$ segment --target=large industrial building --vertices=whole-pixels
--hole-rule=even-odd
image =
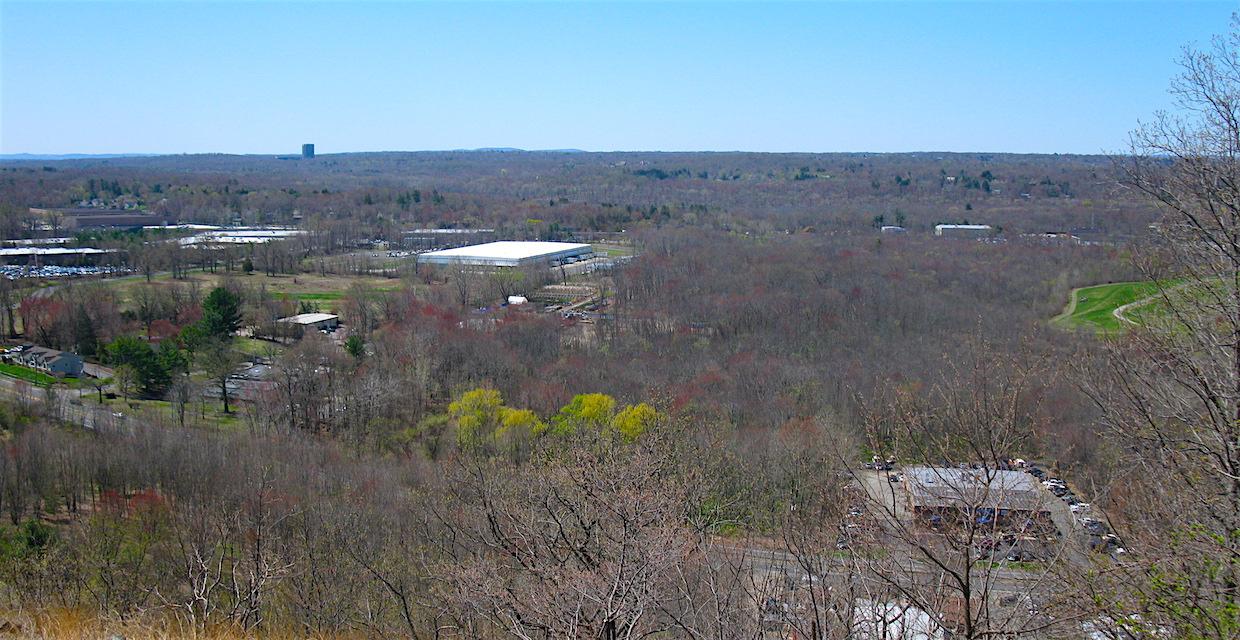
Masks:
[[[207,230],[179,239],[181,245],[201,245],[206,246],[236,244],[263,244],[277,240],[286,240],[305,234],[306,230],[277,228],[249,228],[240,227],[234,228]]]
[[[554,265],[574,262],[593,257],[593,247],[587,244],[555,242],[519,241],[500,241],[424,253],[418,257],[419,263],[438,265],[458,265],[508,267],[517,267],[541,264]]]
[[[0,248],[0,264],[98,264],[102,258],[118,252],[112,249],[55,247],[39,247],[25,246],[12,248]]]

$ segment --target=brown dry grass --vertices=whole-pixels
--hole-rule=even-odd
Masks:
[[[327,307],[334,306],[335,299],[341,296],[353,286],[359,284],[372,289],[384,291],[397,289],[402,285],[399,279],[370,276],[362,276],[303,274],[283,274],[271,276],[258,272],[247,274],[237,272],[192,272],[185,280],[174,281],[169,274],[161,274],[154,279],[155,284],[198,282],[204,295],[227,278],[243,285],[255,288],[264,287],[274,296],[286,296],[295,300],[308,299]],[[132,304],[134,289],[148,285],[143,278],[131,278],[103,281],[118,289],[122,304]]]
[[[0,640],[9,638],[63,640],[234,640],[252,639],[261,640],[354,639],[362,636],[350,634],[315,634],[289,629],[266,629],[256,632],[246,632],[233,626],[219,626],[203,632],[184,624],[172,616],[162,615],[150,615],[122,620],[105,618],[88,611],[72,609],[53,609],[35,613],[23,612],[0,612]]]

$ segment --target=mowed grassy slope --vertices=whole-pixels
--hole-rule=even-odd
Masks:
[[[1056,325],[1067,328],[1086,328],[1102,331],[1120,331],[1125,327],[1113,314],[1114,310],[1121,306],[1146,298],[1156,293],[1158,289],[1156,282],[1128,282],[1100,285],[1076,289],[1071,292],[1072,299],[1064,313],[1051,320]]]
[[[43,372],[17,365],[5,363],[0,363],[0,374],[16,378],[30,382],[38,386],[49,386],[61,380]]]

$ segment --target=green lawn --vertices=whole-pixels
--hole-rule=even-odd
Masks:
[[[1218,301],[1233,299],[1233,285],[1224,280],[1212,279],[1204,282],[1187,283],[1172,288],[1165,292],[1166,299],[1160,297],[1145,304],[1135,306],[1125,311],[1125,317],[1137,323],[1165,330],[1179,331],[1187,329],[1172,313],[1173,308],[1191,315],[1197,313],[1216,314],[1220,308],[1226,307]]]
[[[139,419],[143,418],[160,419],[167,423],[174,423],[178,420],[176,406],[172,402],[165,400],[142,398],[131,398],[127,400],[118,397],[111,399],[105,399],[101,406],[107,406],[109,411],[119,412],[130,418]],[[226,414],[222,413],[222,402],[217,399],[209,399],[204,402],[196,399],[186,406],[187,424],[229,429],[242,426],[239,404],[234,404],[232,413]],[[98,405],[95,396],[88,394],[83,397],[83,402],[93,406]]]
[[[39,386],[50,386],[60,380],[55,377],[39,371],[16,365],[5,363],[0,363],[0,374],[5,375],[27,381]]]
[[[1037,562],[1023,561],[992,561],[988,563],[991,569],[1004,569],[1027,572],[1037,572],[1045,570],[1046,567],[1042,564]]]
[[[269,341],[249,338],[237,337],[234,341],[234,347],[240,352],[252,356],[267,356],[273,352],[277,355],[284,352],[287,347],[278,343]]]
[[[634,248],[630,245],[603,243],[595,243],[592,247],[596,255],[611,257],[618,257],[634,255]]]
[[[1155,282],[1128,282],[1100,285],[1075,289],[1071,294],[1072,298],[1066,311],[1052,320],[1054,324],[1067,328],[1086,328],[1108,332],[1115,332],[1123,330],[1123,325],[1112,313],[1121,306],[1149,297],[1158,291],[1158,286]]]
[[[300,300],[323,301],[333,301],[341,299],[343,296],[343,292],[321,292],[317,293],[297,293],[291,294],[293,298]]]

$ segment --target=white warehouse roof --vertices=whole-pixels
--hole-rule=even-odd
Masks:
[[[181,245],[208,244],[261,244],[276,240],[289,238],[305,234],[305,230],[295,229],[220,229],[200,232],[194,235],[178,239]]]
[[[114,250],[109,250],[85,247],[81,248],[49,247],[24,247],[20,248],[0,248],[0,257],[21,256],[49,256],[72,255],[93,255],[110,253],[114,253]]]
[[[471,265],[514,266],[575,256],[592,252],[592,246],[588,244],[532,241],[500,241],[424,253],[419,256],[419,261],[430,264],[458,264]]]
[[[339,317],[333,314],[321,313],[305,313],[279,319],[278,322],[289,323],[301,325],[311,325],[326,321],[335,320]]]

